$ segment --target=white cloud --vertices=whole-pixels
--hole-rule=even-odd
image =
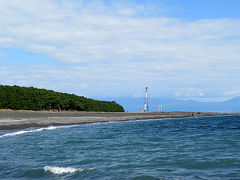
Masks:
[[[238,81],[239,74],[240,40],[240,19],[210,19],[190,21],[180,19],[157,17],[148,17],[142,16],[147,8],[130,4],[117,3],[108,5],[101,1],[92,1],[88,3],[84,1],[80,1],[28,0],[14,0],[8,1],[0,0],[0,22],[1,26],[0,33],[0,48],[11,47],[16,47],[35,54],[43,54],[55,59],[69,64],[69,68],[61,67],[57,70],[52,67],[45,68],[52,72],[28,72],[34,74],[38,77],[46,73],[53,79],[59,79],[54,86],[67,86],[77,89],[76,85],[68,83],[67,81],[55,76],[55,74],[80,84],[81,88],[85,87],[85,94],[93,96],[95,92],[90,92],[89,89],[93,89],[96,84],[100,87],[97,94],[113,95],[139,95],[143,84],[151,84],[156,90],[152,92],[155,96],[176,94],[186,98],[205,97],[216,95],[221,96],[223,89],[227,90],[227,85],[231,84],[228,88],[240,88],[235,82]],[[199,85],[203,90],[190,91],[187,95],[184,88],[192,89],[199,89]],[[45,87],[55,81],[44,78]],[[82,64],[89,64],[83,68]],[[17,80],[17,76],[11,78]],[[18,74],[24,73],[19,70]]]
[[[129,16],[134,15],[137,13],[136,10],[132,9],[121,9],[117,11],[119,12],[118,13],[121,15]]]

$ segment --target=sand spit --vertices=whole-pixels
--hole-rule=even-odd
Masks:
[[[89,123],[104,122],[119,121],[142,120],[150,119],[173,118],[191,117],[214,116],[238,115],[240,113],[214,113],[192,112],[169,111],[159,112],[149,112],[145,113],[141,112],[135,113],[128,112],[120,113],[116,112],[112,113],[106,112],[50,112],[44,111],[46,112],[24,111],[0,111],[0,130],[22,129],[32,127],[43,127],[50,126],[69,125],[84,124]]]

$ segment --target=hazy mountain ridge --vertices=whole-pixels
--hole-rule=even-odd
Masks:
[[[182,100],[162,98],[149,98],[149,110],[152,111],[157,111],[159,105],[162,105],[164,111],[178,111],[209,112],[240,112],[240,97],[236,97],[222,102],[202,102],[194,100]],[[144,98],[123,97],[125,98],[117,98],[113,100],[115,100],[123,106],[124,106],[125,111],[134,112],[139,111],[143,108],[144,104]]]

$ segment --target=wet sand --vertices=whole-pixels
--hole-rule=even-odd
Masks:
[[[0,130],[22,129],[32,127],[43,127],[50,126],[69,125],[84,124],[88,123],[105,122],[121,121],[140,120],[153,119],[174,118],[191,117],[214,116],[239,115],[239,113],[214,113],[192,112],[168,111],[160,112],[146,112],[148,113],[140,112],[136,113],[126,112],[120,113],[116,112],[112,113],[106,112],[51,112],[45,111],[47,112],[23,111],[0,111]]]

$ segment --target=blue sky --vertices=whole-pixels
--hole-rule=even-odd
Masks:
[[[236,0],[152,0],[148,1],[140,0],[131,1],[77,0],[14,0],[8,1],[0,0],[0,84],[9,85],[31,86],[76,94],[99,99],[109,99],[117,97],[143,97],[145,85],[149,85],[149,92],[152,97],[166,97],[180,99],[191,99],[203,101],[220,101],[240,95],[240,85],[239,81],[240,73],[240,1]]]
[[[169,11],[168,15],[174,17],[180,17],[182,18],[194,20],[199,19],[209,19],[230,18],[239,18],[240,14],[239,12],[240,2],[239,0],[167,0],[163,1],[166,6],[172,7],[176,7],[175,9],[173,8]]]

